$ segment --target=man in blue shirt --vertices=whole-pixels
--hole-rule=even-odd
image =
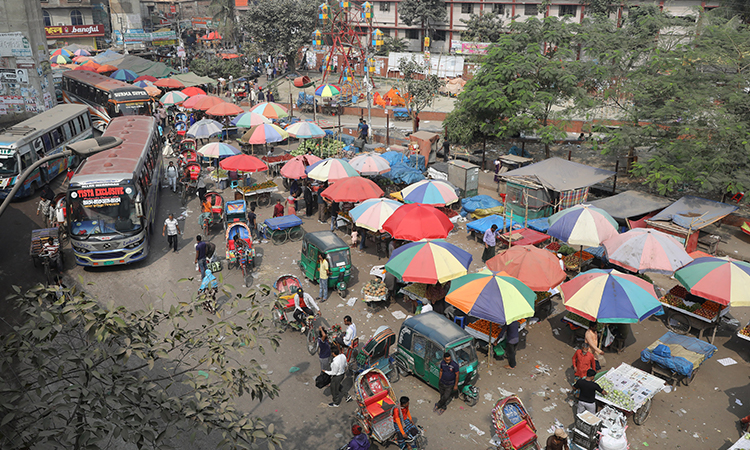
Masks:
[[[201,277],[201,281],[204,277],[207,266],[206,261],[206,243],[202,241],[202,236],[197,234],[196,239],[197,243],[195,247],[196,249],[196,255],[195,262],[198,266]]]
[[[439,387],[440,399],[435,405],[434,409],[439,415],[446,411],[447,403],[455,391],[456,393],[459,379],[459,367],[457,363],[452,360],[450,353],[445,352],[440,364],[439,383]]]
[[[482,261],[485,263],[495,255],[496,238],[496,234],[498,227],[494,223],[489,230],[485,231],[483,238],[484,246],[484,250],[482,256]]]
[[[360,139],[364,140],[365,143],[367,143],[367,139],[369,134],[369,126],[368,126],[366,121],[362,120],[362,122],[360,130]]]

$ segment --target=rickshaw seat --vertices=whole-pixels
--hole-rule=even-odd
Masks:
[[[387,390],[383,390],[374,395],[365,399],[365,405],[369,413],[372,417],[376,417],[384,413],[389,413],[395,405],[388,395],[389,394]]]
[[[520,448],[527,444],[536,438],[536,434],[528,424],[526,420],[523,420],[507,430],[508,437],[510,438],[513,448]]]

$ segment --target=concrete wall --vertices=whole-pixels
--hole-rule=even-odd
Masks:
[[[37,1],[0,0],[0,101],[0,124],[19,121],[56,105],[54,87],[50,69],[46,38],[44,32],[41,4]],[[21,69],[20,78],[16,77]]]

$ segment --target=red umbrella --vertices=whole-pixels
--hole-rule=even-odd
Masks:
[[[509,275],[518,279],[534,291],[546,291],[561,284],[566,278],[566,274],[560,265],[559,259],[551,252],[529,245],[514,246],[493,257],[486,262],[486,266],[493,272],[505,272]]]
[[[238,154],[240,155],[231,156],[220,161],[220,167],[225,170],[229,171],[250,172],[256,172],[268,170],[268,166],[261,160],[255,156],[243,154]]]
[[[97,72],[97,68],[92,66],[87,66],[84,65],[76,67],[72,70],[80,70],[91,71],[95,73]]]
[[[207,96],[194,103],[192,109],[197,110],[206,111],[212,107],[221,103],[226,103],[221,98],[213,96]]]
[[[102,74],[110,72],[113,72],[117,70],[117,67],[107,64],[105,64],[98,67],[97,70],[98,73]]]
[[[156,77],[148,75],[142,75],[135,79],[134,82],[143,81],[156,82],[158,79]]]
[[[429,205],[415,203],[402,206],[397,209],[383,224],[383,229],[389,233],[393,238],[411,241],[417,241],[423,239],[437,239],[446,238],[449,233],[453,228],[453,224],[445,214],[434,207]]]
[[[206,114],[212,116],[234,116],[245,111],[241,108],[231,103],[223,102],[215,105],[206,110]],[[202,106],[203,102],[202,101],[197,104]]]
[[[325,198],[337,202],[351,202],[355,203],[374,198],[379,198],[385,194],[378,185],[369,179],[361,177],[350,177],[341,179],[335,182],[323,191],[321,195]]]
[[[184,88],[184,84],[178,80],[170,78],[162,78],[154,82],[154,85],[158,87],[173,89],[177,89]]]
[[[201,100],[207,97],[208,97],[208,95],[204,95],[198,94],[199,95],[192,96],[186,100],[182,103],[183,108],[192,109],[193,109],[196,104]]]
[[[192,97],[198,95],[206,95],[205,91],[195,86],[184,88],[181,92],[189,97]]]
[[[315,163],[322,159],[314,155],[301,155],[293,158],[284,164],[280,171],[280,173],[284,178],[297,179],[307,178],[307,174],[305,170],[306,167]]]

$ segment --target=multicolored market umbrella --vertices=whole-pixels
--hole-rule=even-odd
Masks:
[[[240,150],[230,145],[223,143],[215,142],[204,145],[197,152],[206,157],[213,158],[220,158],[227,157],[240,154],[242,152]]]
[[[453,187],[449,184],[443,181],[435,180],[423,180],[410,185],[398,192],[398,198],[402,199],[405,203],[416,203],[429,204],[439,206],[444,206],[449,205],[458,201],[458,197]]]
[[[207,97],[210,97],[207,95],[202,95],[198,95],[192,96],[183,102],[182,107],[188,109],[193,109],[198,102]]]
[[[446,214],[430,205],[418,204],[410,204],[398,208],[383,224],[382,228],[394,238],[409,241],[418,241],[424,239],[445,239],[454,226]]]
[[[268,166],[260,159],[252,155],[242,154],[228,157],[220,161],[220,167],[225,170],[230,171],[235,171],[248,173],[268,170]]]
[[[300,179],[307,178],[306,168],[310,165],[322,160],[322,159],[314,155],[301,155],[293,158],[285,163],[280,172],[281,176],[290,179]]]
[[[73,54],[76,56],[82,56],[86,57],[91,56],[90,52],[84,49],[77,49]]]
[[[217,116],[221,117],[228,116],[233,116],[245,112],[242,108],[234,104],[225,102],[214,105],[206,111],[206,114],[210,116]]]
[[[94,61],[90,59],[81,64],[81,66],[85,66],[92,67],[96,69],[98,69],[101,65]]]
[[[58,54],[59,55],[54,55],[50,57],[50,63],[57,64],[67,64],[71,62],[70,58],[64,55]]]
[[[331,84],[325,84],[315,89],[315,95],[322,97],[332,97],[341,94],[341,90],[337,85]]]
[[[373,176],[385,173],[391,170],[390,165],[386,159],[376,153],[366,153],[355,157],[350,160],[350,164],[363,176]]]
[[[534,291],[541,292],[560,285],[566,278],[566,274],[560,265],[560,260],[552,252],[529,245],[514,246],[489,259],[486,263],[487,268],[495,272],[505,272],[509,275],[518,279]]]
[[[384,268],[399,279],[404,281],[430,284],[443,283],[450,281],[467,274],[468,268],[473,258],[470,253],[441,239],[417,242],[406,244],[395,250]]]
[[[51,56],[56,56],[61,55],[68,58],[72,58],[75,56],[74,53],[65,48],[60,48],[51,52]]]
[[[189,97],[186,96],[178,91],[170,91],[165,94],[160,98],[160,102],[164,105],[168,106],[175,105],[181,103]]]
[[[180,89],[185,87],[183,83],[176,79],[170,78],[161,78],[154,82],[154,85],[161,88],[174,89]]]
[[[608,260],[612,263],[635,272],[644,272],[649,271],[670,274],[689,263],[693,260],[678,241],[669,235],[654,229],[636,228],[605,240],[603,244],[606,249]]]
[[[133,85],[139,87],[144,88],[144,89],[148,87],[154,87],[153,83],[143,80],[135,82],[134,81]]]
[[[80,65],[82,66],[78,66],[73,69],[74,70],[90,71],[95,73],[97,72],[97,68],[93,66],[92,66]]]
[[[221,134],[223,131],[223,127],[221,123],[211,119],[203,119],[196,122],[189,128],[185,134],[188,137],[196,139],[207,139],[213,136]]]
[[[271,123],[271,120],[262,115],[250,112],[244,112],[237,115],[230,123],[231,125],[243,128],[251,128],[254,126],[258,125]]]
[[[289,115],[286,108],[277,103],[273,102],[264,102],[260,103],[251,109],[250,112],[260,114],[270,119],[277,119],[285,117]]]
[[[338,180],[333,183],[321,193],[323,197],[336,202],[349,202],[356,203],[371,199],[382,197],[384,194],[383,190],[375,183],[367,178],[357,177],[351,177]]]
[[[118,69],[110,75],[110,78],[116,79],[122,81],[128,82],[133,81],[138,78],[138,74],[130,70],[126,69]],[[157,86],[160,87],[162,86]]]
[[[262,124],[253,127],[243,134],[240,141],[247,143],[256,145],[282,141],[288,137],[288,133],[284,130],[276,125],[272,124]]]
[[[306,170],[308,177],[319,181],[335,181],[343,178],[352,177],[359,177],[359,173],[346,161],[342,159],[332,158],[328,158],[307,167]]]
[[[534,315],[534,306],[536,299],[536,294],[527,286],[519,280],[502,272],[494,272],[486,269],[476,273],[468,274],[451,281],[451,287],[445,298],[446,302],[469,315],[502,325]]]
[[[586,204],[580,204],[560,211],[549,218],[550,227],[546,233],[571,245],[591,246],[596,247],[606,240],[617,235],[617,223],[606,211]]]
[[[580,274],[561,286],[561,295],[567,310],[579,315],[589,320],[595,320],[602,323],[636,323],[641,321],[661,310],[662,306],[655,293],[653,285],[636,276],[623,273],[613,269],[606,270],[594,269]]]
[[[197,95],[206,95],[206,93],[203,89],[199,88],[196,86],[192,86],[184,89],[181,92],[187,96],[190,97]]]
[[[142,75],[137,78],[133,81],[139,82],[137,81],[148,81],[152,83],[156,82],[159,79],[155,77],[150,75]]]
[[[305,121],[301,121],[288,126],[286,129],[290,136],[300,139],[322,138],[326,136],[326,132],[313,122]]]
[[[399,208],[404,204],[394,200],[382,198],[377,198],[364,201],[349,211],[350,216],[356,225],[374,232],[379,232],[382,228],[384,222]]]
[[[675,278],[693,294],[725,305],[740,306],[750,306],[750,263],[738,260],[712,257],[700,257],[674,273]]]

